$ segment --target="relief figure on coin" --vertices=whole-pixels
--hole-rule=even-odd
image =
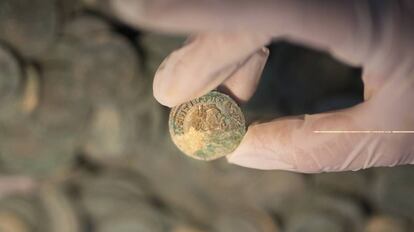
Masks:
[[[222,113],[219,108],[218,108],[213,104],[209,104],[207,105],[200,105],[196,106],[192,112],[189,112],[188,118],[190,118],[190,120],[189,127],[193,127],[195,130],[200,131],[212,131],[221,130],[225,129],[226,125],[226,123],[224,119],[224,115]]]
[[[225,108],[229,115],[231,119],[231,128],[228,129],[232,129],[239,128],[237,127],[244,124],[244,120],[242,116],[239,112],[237,108],[232,103],[228,102],[225,104]]]
[[[187,124],[186,131],[191,127],[198,131],[227,131],[232,130],[238,127],[241,123],[242,119],[238,115],[235,108],[228,104],[225,107],[224,112],[218,108],[215,104],[209,104],[205,105],[199,105],[195,107],[192,111],[188,113],[189,123]],[[224,115],[229,115],[227,117]]]

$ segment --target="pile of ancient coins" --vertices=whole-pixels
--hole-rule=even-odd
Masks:
[[[180,122],[180,117],[168,125],[170,110],[159,105],[152,97],[152,78],[157,67],[170,52],[180,46],[184,39],[133,28],[121,22],[106,0],[0,0],[0,232],[7,232],[289,232],[359,232],[406,232],[414,230],[414,171],[412,167],[404,167],[328,174],[308,175],[279,171],[261,171],[248,169],[228,164],[225,158],[214,160],[234,149],[240,141],[248,124],[253,120],[327,109],[332,106],[344,106],[355,103],[358,99],[354,94],[360,90],[356,71],[335,62],[328,56],[286,44],[274,44],[270,46],[272,55],[265,71],[264,81],[250,103],[242,107],[245,119],[236,103],[217,92],[210,93],[204,101],[194,101],[191,110],[184,107],[174,109],[175,114],[181,110],[193,115],[193,121]],[[180,145],[188,131],[185,123],[193,123],[201,130],[226,130],[225,139],[218,137],[207,138],[217,147],[175,147],[169,133]],[[181,151],[201,160],[213,160],[206,163],[183,155]],[[229,104],[218,104],[212,100],[222,98]],[[216,108],[228,114],[217,117]],[[209,120],[214,116],[219,121]],[[222,141],[233,141],[223,145]]]

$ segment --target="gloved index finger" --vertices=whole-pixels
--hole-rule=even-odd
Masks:
[[[265,35],[245,33],[244,32],[226,33],[205,33],[195,36],[183,47],[175,51],[168,57],[164,61],[156,72],[153,85],[153,90],[155,98],[162,104],[171,107],[184,102],[204,95],[224,82],[229,78],[234,77],[234,74],[238,74],[239,83],[228,83],[227,87],[232,88],[239,98],[244,98],[249,96],[254,89],[254,83],[259,77],[264,64],[267,58],[266,52],[262,55],[258,54],[257,62],[253,61],[249,61],[253,54],[260,52],[265,45],[270,41],[269,37]],[[241,75],[239,71],[245,73],[254,73],[255,76],[251,78]],[[250,84],[251,88],[243,88]]]
[[[187,33],[213,31],[246,31],[269,34],[275,37],[284,37],[329,51],[346,61],[353,64],[361,64],[369,46],[370,18],[367,0],[333,0],[329,1],[323,0],[306,1],[300,0],[260,0],[256,1],[246,0],[222,0],[218,1],[204,0],[154,0],[150,1],[138,0],[113,0],[113,5],[119,16],[129,22],[137,26],[171,32],[182,32]]]

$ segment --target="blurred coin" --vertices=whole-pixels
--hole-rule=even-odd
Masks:
[[[38,106],[40,95],[40,76],[39,71],[33,64],[28,64],[21,66],[16,58],[4,47],[0,45],[0,103],[2,106],[0,109],[0,122],[7,123],[12,121],[27,120],[27,118]]]
[[[105,15],[105,17],[107,17],[111,18],[116,16],[113,11],[113,9],[111,6],[110,0],[81,0],[85,7],[89,9],[100,13],[101,14]]]
[[[37,177],[46,177],[60,173],[64,173],[69,170],[75,157],[75,141],[71,138],[67,138],[64,132],[50,136],[44,131],[39,130],[33,122],[29,121],[10,123],[6,125],[1,125],[0,136],[0,161],[1,165],[7,173],[18,174],[25,174]]]
[[[78,128],[88,117],[84,115],[92,110],[95,105],[104,103],[114,103],[119,105],[135,103],[136,96],[141,94],[142,90],[139,61],[133,47],[122,37],[112,32],[108,24],[99,18],[90,16],[80,16],[75,18],[66,26],[64,36],[48,56],[43,59],[42,64],[44,71],[45,79],[44,83],[45,87],[43,101],[40,105],[42,115],[38,118],[43,118],[50,124],[54,122],[60,125],[68,125],[72,128]]]
[[[13,55],[5,46],[0,45],[0,102],[1,106],[0,111],[0,119],[3,120],[11,118],[15,115],[17,103],[21,89],[22,75],[22,71],[17,59]]]
[[[113,162],[117,159],[122,159],[133,150],[136,143],[136,136],[139,132],[134,131],[139,117],[134,118],[135,109],[141,109],[146,110],[146,103],[143,104],[143,86],[139,59],[133,46],[123,37],[113,32],[109,24],[102,19],[94,16],[81,15],[75,18],[66,25],[63,37],[54,48],[52,53],[43,59],[44,75],[44,96],[40,102],[36,116],[41,125],[51,131],[64,132],[74,136],[82,134],[81,148],[84,153],[96,161],[108,163]],[[148,127],[152,123],[142,122]]]
[[[21,77],[22,73],[18,61],[6,47],[0,45],[0,100],[3,105],[7,101],[9,101],[11,97],[17,95],[21,81]]]
[[[216,220],[213,223],[213,231],[218,232],[276,232],[280,231],[270,216],[266,212],[259,209],[252,208],[248,207],[237,207],[228,209],[218,212]]]
[[[127,141],[125,128],[123,124],[124,122],[120,111],[113,105],[106,104],[96,107],[93,111],[89,127],[83,147],[84,152],[90,157],[98,161],[104,161],[112,162],[119,158],[123,157],[127,152],[125,149]]]
[[[313,176],[313,180],[318,188],[324,189],[338,193],[345,194],[363,199],[368,198],[370,188],[366,188],[371,184],[370,182],[369,173],[366,171],[360,171],[358,172],[349,172],[327,173],[317,174]]]
[[[11,175],[11,176],[4,175],[0,177],[0,198],[3,198],[8,196],[19,195],[23,195],[33,193],[37,186],[37,182],[33,178],[26,176]]]
[[[73,60],[76,54],[75,45],[72,41],[62,39],[44,59],[42,62],[42,80],[40,84],[41,94],[37,110],[34,113],[34,119],[39,127],[46,130],[51,134],[57,134],[75,137],[79,134],[86,124],[90,110],[85,91],[84,84],[76,78],[73,68]]]
[[[143,78],[140,59],[134,47],[123,37],[113,32],[109,25],[102,19],[90,16],[81,16],[74,19],[67,27],[65,31],[66,37],[76,45],[72,67],[73,75],[83,86],[92,110],[85,132],[85,137],[82,149],[86,155],[96,161],[106,164],[124,162],[126,157],[137,152],[144,153],[151,140],[159,138],[160,106],[151,102],[152,98],[148,87],[150,83]],[[146,131],[145,135],[141,131]]]
[[[372,217],[368,220],[368,221],[364,229],[364,232],[407,232],[409,231],[407,225],[408,224],[399,218],[397,218],[385,215],[377,215]]]
[[[121,211],[115,212],[111,215],[108,215],[108,217],[98,222],[96,232],[117,232],[121,231],[126,232],[134,232],[138,231],[147,232],[161,232],[168,231],[167,229],[168,227],[163,220],[161,215],[157,212],[144,207],[133,205],[134,208],[127,208]]]
[[[124,104],[131,104],[133,98],[141,93],[143,87],[141,84],[141,77],[139,73],[139,63],[133,48],[123,39],[114,35],[98,37],[93,43],[88,44],[84,44],[80,47],[81,51],[77,54],[74,66],[75,77],[84,82],[90,100],[97,103],[111,101],[115,99],[120,101]]]
[[[319,212],[315,212],[310,214],[298,214],[290,221],[286,231],[289,232],[334,232],[332,231],[339,232],[346,232],[346,226],[343,224],[334,216],[328,213]]]
[[[193,226],[187,225],[176,225],[172,230],[172,232],[206,232],[206,231]]]
[[[413,199],[414,189],[414,182],[412,181],[414,178],[414,168],[411,166],[403,166],[401,167],[376,169],[376,177],[372,191],[374,199],[380,211],[398,217],[405,217],[414,220],[414,203]]]
[[[84,176],[80,179],[76,181],[80,192],[80,200],[81,206],[85,209],[86,215],[92,219],[97,232],[108,231],[150,231],[152,232],[165,231],[168,221],[165,214],[152,205],[149,200],[149,196],[140,184],[141,180],[137,176],[129,172],[116,172],[106,172],[99,176]]]
[[[85,42],[90,38],[93,40],[97,37],[103,34],[111,33],[111,26],[102,18],[90,15],[80,15],[70,19],[65,26],[64,31],[64,35],[67,37],[73,37]]]
[[[245,121],[242,113],[236,102],[226,95],[215,91],[213,91],[201,97],[175,107],[171,110],[169,122],[170,133],[173,141],[182,152],[193,158],[207,161],[216,159],[226,155],[235,150],[241,141],[246,131]]]
[[[89,175],[85,175],[76,180],[76,184],[80,190],[80,203],[87,213],[88,215],[97,220],[119,212],[124,210],[124,208],[128,208],[135,204],[142,206],[141,202],[146,200],[147,194],[145,190],[140,185],[140,180],[133,174],[118,172],[107,172],[97,176]]]
[[[71,202],[58,184],[46,183],[40,188],[40,196],[39,194],[40,201],[46,212],[45,212],[48,219],[49,231],[54,232],[54,231],[65,232],[81,232],[81,226],[78,217],[77,213]]]
[[[16,215],[8,213],[9,212],[2,212],[0,208],[0,231],[5,232],[30,232],[30,230],[29,226]]]
[[[279,212],[279,214],[286,218],[286,231],[291,232],[307,231],[311,232],[336,231],[361,231],[364,219],[364,215],[361,206],[355,201],[352,198],[325,193],[315,190],[308,190],[305,195],[301,194],[294,196],[290,199],[285,199],[285,203],[284,212]]]
[[[5,198],[0,200],[0,231],[9,232],[53,232],[57,231],[62,232],[81,232],[76,214],[66,196],[59,190],[57,185],[52,185],[49,183],[40,187],[40,192],[37,194],[29,196],[14,196]]]
[[[140,160],[138,162],[146,162],[143,160],[150,159],[151,154],[162,152],[164,145],[160,145],[160,141],[164,139],[166,125],[162,124],[166,119],[160,106],[153,101],[152,96],[144,96],[138,98],[134,105],[118,105],[114,103],[110,103],[100,104],[95,106],[86,131],[82,148],[86,156],[93,160],[109,166],[125,165],[129,166],[132,159]]]
[[[60,15],[60,18],[59,18],[62,22],[62,24],[66,24],[66,22],[71,20],[74,16],[83,10],[84,10],[84,5],[83,0],[57,0],[57,3]]]
[[[206,182],[202,181],[199,176],[199,171],[207,166],[205,163],[201,163],[193,159],[189,159],[179,153],[171,142],[170,138],[158,139],[158,147],[155,146],[142,155],[137,155],[132,164],[136,170],[146,178],[157,195],[171,210],[178,217],[184,219],[190,219],[201,224],[210,222],[214,216],[215,202],[212,198],[209,186]],[[175,176],[174,181],[171,181],[171,176]]]
[[[270,172],[254,171],[249,170],[253,173],[245,174],[240,176],[240,187],[238,191],[245,194],[248,200],[245,200],[256,204],[259,206],[276,213],[280,211],[284,202],[290,197],[296,195],[301,195],[305,194],[308,186],[305,177],[301,174],[282,171],[268,171]]]
[[[127,39],[120,35],[115,33],[107,22],[99,18],[85,15],[73,19],[67,26],[65,30],[65,35],[74,45],[75,50],[73,64],[73,69],[75,77],[80,81],[84,83],[89,97],[95,102],[104,102],[114,98],[125,101],[139,95],[144,89],[142,85],[143,76],[141,74],[141,63],[135,48],[130,43]]]
[[[38,200],[34,197],[12,196],[0,200],[0,231],[9,232],[35,232],[48,231],[47,223],[45,223],[46,219],[44,210]]]
[[[23,87],[23,91],[20,103],[21,105],[20,107],[22,112],[26,114],[31,114],[38,106],[40,98],[40,75],[39,70],[32,65],[27,65],[25,68],[25,82]]]
[[[18,50],[22,55],[30,57],[38,57],[44,53],[54,41],[57,34],[58,21],[58,17],[55,0],[2,0],[0,3],[0,40],[4,41]]]

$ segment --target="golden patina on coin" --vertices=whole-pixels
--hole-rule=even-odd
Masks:
[[[246,131],[244,116],[236,102],[226,95],[216,91],[213,91],[203,96],[175,107],[171,111],[169,121],[169,128],[172,139],[179,149],[187,155],[193,158],[207,161],[216,159],[226,155],[234,151],[240,143]]]

